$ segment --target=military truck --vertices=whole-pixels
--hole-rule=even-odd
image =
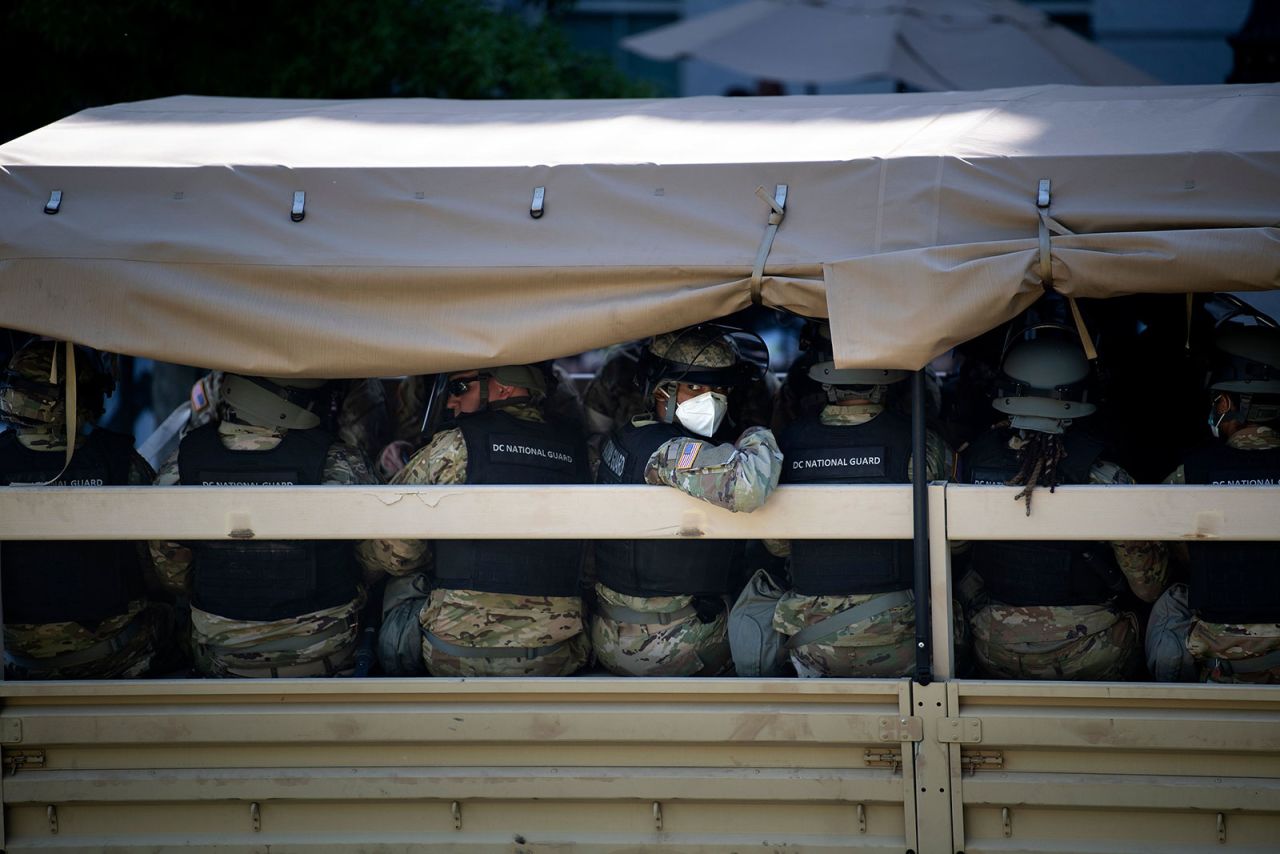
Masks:
[[[933,94],[611,102],[277,101],[182,97],[87,110],[0,147],[0,325],[135,356],[265,375],[338,378],[428,373],[557,357],[718,317],[755,303],[829,319],[837,366],[919,369],[942,352],[1013,317],[1047,290],[1071,297],[1280,289],[1280,85],[1096,89],[1053,87]],[[949,542],[988,539],[1270,540],[1280,538],[1280,491],[1273,487],[1066,487],[1038,496],[1030,517],[1008,487],[922,482],[907,486],[782,487],[762,511],[735,516],[672,491],[639,487],[318,487],[0,488],[0,539],[475,538],[501,535],[535,538],[915,538],[918,660],[912,679],[395,679],[160,680],[0,683],[4,850],[701,851],[1083,852],[1273,850],[1280,826],[1280,692],[1260,685],[980,681],[956,676]]]

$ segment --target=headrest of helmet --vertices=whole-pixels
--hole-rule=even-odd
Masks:
[[[753,333],[720,324],[701,324],[654,337],[645,348],[641,360],[641,373],[650,385],[666,381],[713,386],[730,387],[742,385],[760,379],[768,358],[763,342]],[[744,345],[752,350],[753,359],[745,358],[743,352]],[[762,357],[760,365],[754,360]]]
[[[822,384],[840,387],[867,387],[884,386],[902,381],[911,375],[909,371],[890,369],[835,369],[833,361],[820,361],[810,367],[808,374],[810,378]]]
[[[523,364],[497,367],[487,371],[493,378],[504,385],[523,388],[529,391],[533,397],[545,396],[548,386],[546,374],[540,366],[532,364]]]
[[[233,412],[235,420],[255,426],[295,429],[311,429],[321,424],[320,410],[328,380],[311,379],[251,377],[226,372],[220,388],[221,404]]]
[[[1212,340],[1215,350],[1209,384],[1210,389],[1240,393],[1269,395],[1280,394],[1280,329],[1269,326],[1230,325],[1219,329]]]
[[[1087,401],[1091,367],[1075,331],[1055,324],[1046,324],[1029,328],[1007,345],[1001,365],[1001,376],[992,405],[997,410],[1015,417],[1015,425],[1038,429],[1033,422],[1018,425],[1017,418],[1068,420],[1089,415],[1096,411],[1096,407]]]
[[[0,380],[0,420],[26,425],[59,424],[65,420],[65,365],[63,361],[66,344],[50,340],[36,340],[28,343],[12,354]],[[107,369],[101,353],[75,345],[75,368],[77,376],[77,417],[85,421],[91,421],[102,413],[104,399],[114,388],[114,379]]]

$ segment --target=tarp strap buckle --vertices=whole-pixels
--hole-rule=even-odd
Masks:
[[[1038,218],[1039,252],[1039,269],[1042,286],[1047,294],[1055,290],[1052,270],[1051,233],[1059,235],[1072,235],[1072,231],[1050,216],[1049,211],[1051,200],[1051,179],[1040,179],[1038,187],[1036,202]],[[1091,361],[1096,360],[1098,356],[1082,314],[1074,297],[1067,295],[1067,299],[1086,357]]]
[[[768,223],[754,262],[751,284],[751,297],[753,304],[760,305],[762,301],[761,294],[762,280],[765,264],[778,229],[784,219],[788,185],[780,184],[775,187],[774,195],[770,197],[762,185],[757,187],[754,193],[770,206]]]
[[[295,191],[293,195],[293,200],[291,212],[291,220],[294,222],[301,222],[305,217],[305,191]]]
[[[45,214],[52,215],[59,213],[62,198],[62,192],[59,188],[51,191],[49,199],[43,209]]]
[[[542,217],[544,212],[545,192],[545,187],[540,186],[534,188],[531,202],[530,213],[531,218],[538,219]]]

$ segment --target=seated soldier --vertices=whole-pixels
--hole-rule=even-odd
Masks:
[[[1280,682],[1280,541],[1195,543],[1186,544],[1190,567],[1189,584],[1173,584],[1151,611],[1146,656],[1153,675],[1160,681],[1203,681],[1275,684]],[[1214,339],[1215,357],[1209,385],[1209,422],[1215,441],[1191,452],[1165,483],[1274,486],[1280,483],[1280,330],[1266,326],[1234,326],[1220,330]]]
[[[801,676],[892,677],[910,675],[915,662],[914,560],[911,540],[798,540],[790,542],[766,541],[774,554],[788,554],[792,589],[780,599],[774,617],[774,629],[791,637],[787,643],[796,672]],[[890,386],[910,376],[907,371],[872,369],[835,369],[828,345],[827,359],[813,363],[807,376],[823,390],[827,403],[820,411],[801,414],[778,438],[785,460],[782,483],[909,483],[913,474],[911,419],[885,407]],[[926,434],[926,469],[929,480],[944,478],[949,471],[949,450],[934,432]]]
[[[1167,553],[1162,543],[1116,542],[1109,545],[1084,541],[977,541],[972,544],[971,564],[974,575],[960,584],[971,591],[971,631],[975,661],[984,675],[1020,679],[1116,680],[1134,677],[1140,664],[1137,616],[1121,607],[1117,598],[1128,591],[1144,601],[1153,601],[1166,585]],[[1133,483],[1132,478],[1119,466],[1102,458],[1104,444],[1072,426],[1074,420],[1091,415],[1097,407],[1086,399],[1091,369],[1076,331],[1050,323],[1030,327],[1007,344],[1001,367],[1002,379],[991,406],[1010,417],[976,439],[961,458],[960,483],[1022,485],[1016,499],[1025,500],[1029,515],[1032,491],[1039,485]]]
[[[431,544],[423,540],[373,540],[362,542],[357,550],[368,564],[399,577],[430,571],[430,584],[417,583],[418,589],[430,591],[418,614],[423,662],[432,676],[569,675],[582,667],[590,656],[579,579],[584,544],[565,540],[442,540]],[[447,405],[456,418],[456,426],[441,431],[392,478],[394,484],[583,484],[589,476],[586,449],[580,434],[561,423],[548,421],[545,411],[547,386],[545,373],[537,365],[516,365],[456,372],[447,379]],[[384,668],[393,674],[407,672],[384,658]],[[404,646],[384,637],[379,646],[385,650]],[[388,599],[400,597],[398,584],[388,588]]]
[[[125,541],[8,541],[0,543],[3,596],[4,640],[7,678],[52,679],[135,677],[146,675],[170,645],[171,612],[167,607],[148,601],[143,568],[149,567],[145,544]],[[0,434],[0,485],[27,483],[91,487],[150,484],[153,474],[148,464],[134,451],[132,438],[98,428],[84,436],[77,427],[89,424],[102,413],[104,396],[110,392],[113,382],[97,357],[78,347],[74,352],[76,397],[73,454],[67,458],[67,371],[64,362],[67,345],[37,340],[15,351],[0,382],[0,418],[12,428]]]
[[[197,671],[204,675],[253,677],[341,675],[352,671],[364,590],[350,542],[336,540],[268,541],[230,539],[183,544],[152,542],[152,555],[162,582],[179,597],[190,597],[193,650]],[[331,410],[331,386],[323,380],[250,377],[229,373],[222,376],[217,421],[190,431],[156,477],[157,485],[237,485],[370,484],[376,482],[360,452],[334,439],[321,418]]]
[[[613,433],[603,448],[596,478],[599,484],[644,483],[669,486],[731,511],[749,512],[761,506],[777,484],[783,460],[770,430],[750,426],[735,439],[720,434],[731,390],[741,390],[759,377],[758,369],[742,358],[735,339],[742,331],[710,324],[656,336],[645,349],[643,372],[647,380],[645,399],[652,409]],[[726,629],[726,597],[737,594],[741,544],[730,539],[699,540],[599,540],[595,550],[597,611],[592,621],[592,640],[599,663],[616,674],[647,676],[717,675],[728,671],[732,665]]]

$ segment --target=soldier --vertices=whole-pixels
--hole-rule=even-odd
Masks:
[[[652,410],[614,432],[603,449],[597,475],[598,483],[644,483],[670,486],[731,511],[749,512],[761,506],[778,482],[782,458],[772,433],[764,427],[749,427],[735,440],[716,444],[731,389],[741,391],[759,376],[758,369],[742,358],[734,336],[747,334],[724,326],[702,325],[655,337],[643,354],[648,400]],[[598,612],[592,619],[592,641],[600,664],[621,675],[717,675],[732,666],[726,628],[725,596],[733,594],[740,544],[733,541],[600,540],[595,549]]]
[[[430,592],[419,614],[422,656],[429,673],[439,676],[569,675],[582,667],[590,656],[579,579],[583,548],[581,541],[463,540],[437,540],[433,548],[423,540],[369,540],[358,549],[370,564],[401,578],[431,569]],[[547,378],[537,365],[517,365],[452,373],[447,382],[447,405],[456,417],[456,425],[435,435],[391,481],[398,484],[551,484],[586,483],[588,476],[586,449],[580,435],[546,419]],[[399,584],[388,588],[388,597],[398,595]],[[382,649],[397,647],[383,638]],[[417,580],[419,591],[429,587]]]
[[[350,672],[357,641],[358,619],[365,595],[350,543],[336,540],[297,541],[219,540],[189,544],[152,543],[152,555],[162,582],[178,596],[190,598],[193,643],[197,670],[204,675],[254,677],[335,675]],[[227,373],[221,379],[218,408],[221,419],[189,432],[158,474],[156,485],[309,484],[370,484],[376,482],[360,452],[334,439],[321,420],[331,401],[327,381],[254,377]]]
[[[148,602],[144,573],[145,545],[127,541],[0,542],[0,560],[7,678],[56,679],[135,677],[146,675],[167,643],[172,616],[164,606]],[[0,418],[12,428],[0,434],[0,485],[35,483],[76,486],[139,485],[151,483],[152,470],[133,448],[132,437],[97,429],[83,436],[77,428],[72,458],[66,463],[67,434],[65,344],[38,340],[19,349],[10,359],[0,384]],[[76,422],[87,425],[103,412],[103,399],[114,385],[98,359],[79,347],[75,349]]]
[[[986,675],[1015,678],[1115,680],[1132,676],[1139,662],[1137,616],[1117,605],[1117,596],[1129,590],[1144,602],[1154,601],[1167,583],[1167,553],[1162,543],[1023,542],[973,542],[970,562],[976,576],[962,581],[962,587],[974,588],[978,579],[986,586],[982,594],[971,593],[971,627],[976,663]],[[1086,399],[1090,367],[1075,331],[1045,323],[1030,328],[1007,344],[1001,366],[1002,384],[991,405],[1010,417],[975,440],[962,457],[961,482],[1023,486],[1014,500],[1026,500],[1029,515],[1032,491],[1039,485],[1133,483],[1132,478],[1116,464],[1102,460],[1104,444],[1072,427],[1073,420],[1091,415],[1096,407]]]
[[[1188,543],[1189,584],[1174,584],[1152,610],[1146,654],[1152,673],[1160,681],[1280,683],[1280,578],[1277,574],[1280,542],[1250,542]],[[1264,326],[1235,326],[1219,330],[1214,341],[1216,354],[1209,385],[1209,424],[1216,441],[1194,450],[1165,482],[1222,485],[1277,485],[1280,476],[1280,329]]]
[[[910,540],[798,540],[791,542],[766,541],[774,554],[788,554],[792,589],[783,595],[774,613],[774,629],[791,637],[787,645],[797,673],[802,676],[895,677],[909,675],[914,665],[913,547]],[[910,483],[913,462],[911,419],[885,407],[891,385],[910,376],[905,370],[836,369],[829,357],[812,365],[807,377],[821,386],[827,402],[820,412],[801,416],[780,434],[779,442],[785,459],[782,483]],[[931,431],[926,434],[926,471],[929,479],[940,479],[948,474],[950,453],[940,437]]]

